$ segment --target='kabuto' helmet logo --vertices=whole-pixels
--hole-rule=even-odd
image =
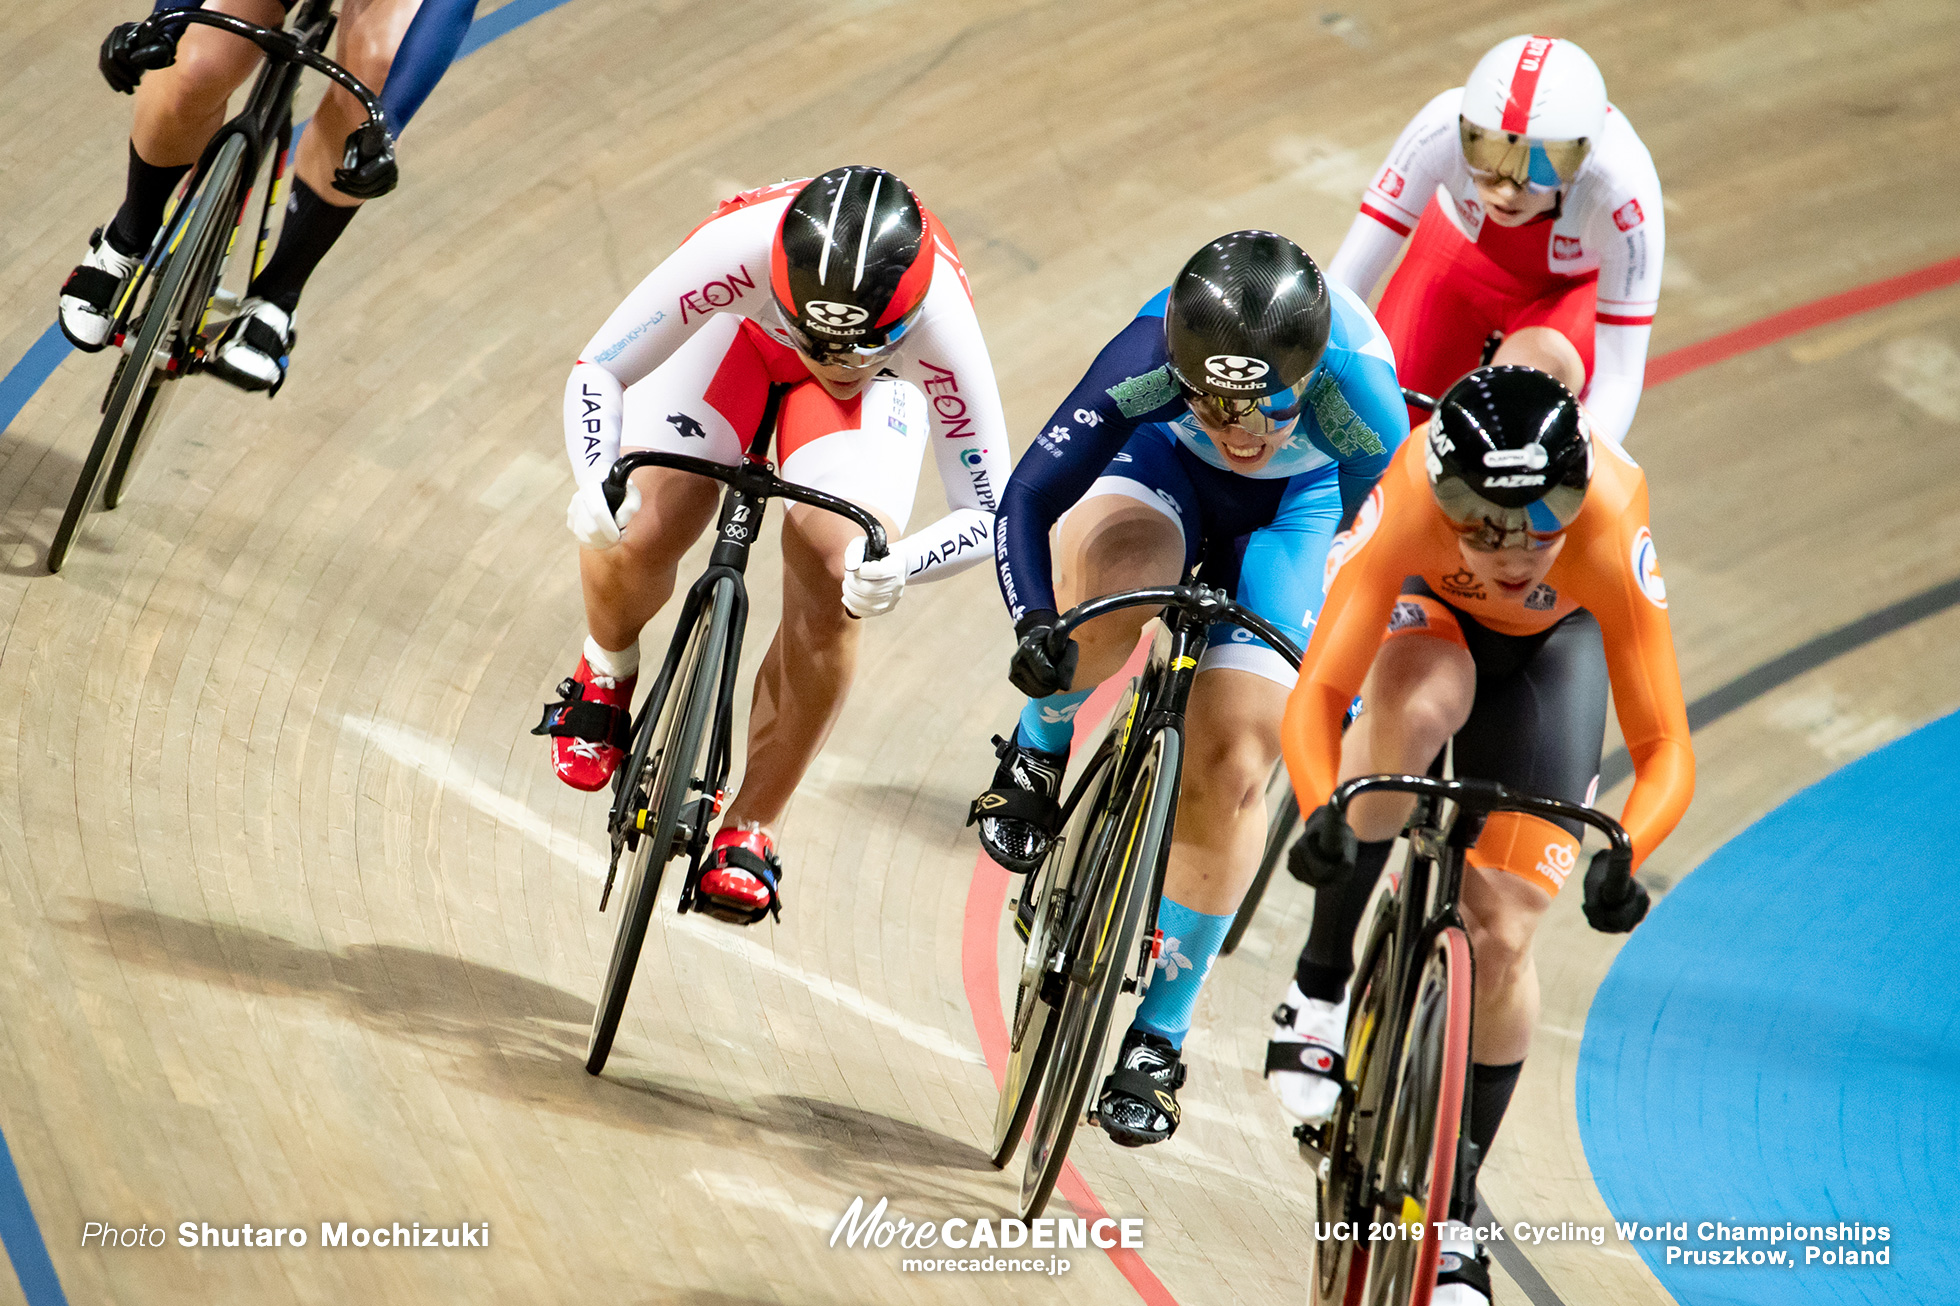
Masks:
[[[809,300],[804,303],[804,314],[814,325],[839,330],[857,326],[869,317],[868,311],[862,307],[833,301]]]
[[[1250,389],[1270,372],[1270,365],[1260,359],[1233,355],[1216,355],[1205,358],[1205,370],[1215,381],[1229,388]]]

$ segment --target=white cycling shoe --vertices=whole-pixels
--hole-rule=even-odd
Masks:
[[[1437,1284],[1430,1299],[1432,1306],[1489,1306],[1492,1300],[1488,1256],[1475,1239],[1469,1226],[1459,1221],[1447,1222],[1443,1235]]]
[[[1344,1051],[1348,1010],[1346,995],[1336,1004],[1306,997],[1295,983],[1290,983],[1285,1000],[1273,1013],[1275,1029],[1267,1051],[1266,1078],[1288,1114],[1308,1125],[1325,1124],[1339,1101],[1344,1071]]]
[[[114,314],[115,304],[125,284],[141,262],[141,254],[122,254],[108,238],[104,227],[92,233],[89,252],[64,283],[58,301],[58,320],[63,333],[80,351],[95,352],[105,345]]]
[[[220,379],[247,391],[275,391],[284,381],[287,358],[295,339],[291,318],[283,308],[259,298],[246,299],[239,316],[227,326],[223,335],[204,367]]]

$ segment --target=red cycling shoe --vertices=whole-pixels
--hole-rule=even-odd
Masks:
[[[610,781],[631,742],[631,702],[638,676],[616,679],[595,674],[583,656],[573,676],[558,685],[559,700],[546,706],[541,723],[530,733],[551,736],[554,770],[563,782],[581,791],[598,791]]]
[[[696,891],[696,909],[723,921],[744,925],[752,924],[771,914],[780,918],[778,891],[783,870],[770,837],[762,829],[724,829],[715,836],[710,848],[711,866],[702,873]]]

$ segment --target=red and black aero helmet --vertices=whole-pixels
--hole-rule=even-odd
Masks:
[[[930,286],[934,255],[925,228],[925,216],[915,197],[900,179],[882,169],[852,166],[828,171],[807,183],[785,210],[771,256],[771,285],[782,319],[799,348],[815,361],[852,362],[894,347],[916,318]]]

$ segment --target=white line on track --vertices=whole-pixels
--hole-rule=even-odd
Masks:
[[[590,844],[557,827],[515,799],[476,777],[467,763],[457,759],[447,744],[411,728],[352,714],[343,718],[343,726],[389,757],[438,782],[444,790],[594,879],[604,879],[605,856]],[[801,985],[818,998],[850,1011],[926,1050],[969,1064],[985,1065],[981,1052],[957,1041],[944,1030],[910,1018],[829,977],[806,970],[753,941],[733,933],[734,927],[712,924],[696,916],[665,916],[663,928],[744,960],[750,965]]]

